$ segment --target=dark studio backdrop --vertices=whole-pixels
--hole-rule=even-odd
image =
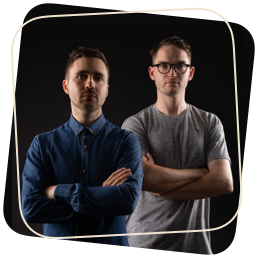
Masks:
[[[186,96],[187,102],[209,112],[216,114],[221,120],[224,126],[227,144],[232,163],[232,169],[234,181],[234,190],[232,194],[211,198],[211,228],[219,227],[228,222],[235,214],[238,208],[240,195],[235,94],[232,42],[230,32],[225,22],[203,20],[151,14],[120,14],[114,15],[55,18],[40,19],[27,24],[22,30],[16,89],[16,105],[18,138],[19,168],[21,177],[26,157],[26,153],[34,136],[53,129],[68,121],[71,112],[68,96],[63,92],[62,85],[65,64],[71,51],[79,46],[98,47],[106,56],[111,68],[110,85],[110,93],[103,107],[105,118],[120,127],[126,118],[138,112],[156,101],[156,89],[148,74],[148,67],[151,63],[151,58],[148,52],[153,46],[168,36],[177,35],[186,39],[191,44],[193,55],[192,63],[196,69],[194,78],[187,87]],[[237,77],[241,156],[243,163],[246,131],[254,54],[254,44],[251,36],[245,28],[237,24],[230,23],[235,38],[236,50]],[[24,224],[19,213],[17,182],[17,169],[15,149],[14,123],[12,127],[4,207],[4,213],[7,223],[14,231],[23,235],[36,236]],[[51,4],[43,4],[32,9],[27,15],[24,22],[34,17],[47,15],[104,12],[115,10],[107,10]],[[222,252],[229,247],[234,238],[238,218],[222,229],[211,231],[212,248],[214,253]],[[30,224],[31,228],[42,234],[42,226],[38,224]]]

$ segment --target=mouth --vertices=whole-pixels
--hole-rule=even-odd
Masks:
[[[89,99],[96,98],[98,97],[93,93],[91,92],[86,92],[82,94],[82,97]]]
[[[179,84],[179,82],[174,80],[170,81],[166,81],[166,84]]]

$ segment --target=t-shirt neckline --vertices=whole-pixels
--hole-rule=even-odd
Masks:
[[[165,114],[158,110],[158,109],[154,103],[152,106],[152,107],[158,115],[160,115],[168,119],[178,119],[186,115],[187,114],[190,107],[190,104],[186,103],[187,105],[186,109],[179,115],[177,116],[169,116]]]

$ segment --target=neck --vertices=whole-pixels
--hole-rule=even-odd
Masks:
[[[97,110],[92,112],[88,112],[84,110],[77,110],[72,108],[72,114],[73,116],[76,120],[78,122],[83,126],[86,127],[90,125],[96,121],[101,115],[102,114],[102,110],[101,108]]]
[[[162,113],[166,115],[171,116],[173,117],[178,116],[184,112],[187,107],[187,103],[185,102],[184,95],[183,96],[178,95],[174,96],[167,96],[163,94],[158,94],[157,100],[155,104],[156,108]]]

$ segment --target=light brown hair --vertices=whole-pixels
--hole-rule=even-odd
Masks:
[[[162,46],[173,45],[183,50],[187,53],[190,58],[191,61],[192,57],[192,53],[190,45],[183,39],[177,36],[172,36],[163,40],[154,47],[149,51],[152,57],[152,60],[154,60],[156,56],[158,51]]]

